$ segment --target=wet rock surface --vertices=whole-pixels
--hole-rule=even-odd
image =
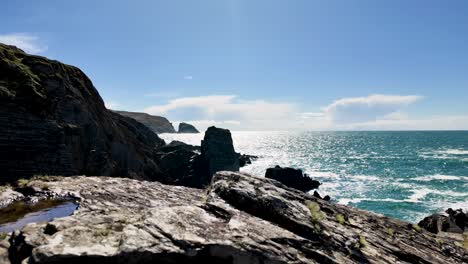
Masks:
[[[294,188],[298,190],[306,192],[319,187],[321,182],[311,179],[307,174],[303,174],[302,170],[287,167],[283,168],[279,166],[275,166],[274,168],[268,168],[265,175],[266,178],[273,179],[278,181],[289,187]]]
[[[148,128],[131,118],[122,116],[106,109],[103,101],[88,77],[78,68],[39,56],[30,55],[12,46],[0,44],[0,169],[2,173],[0,182],[11,182],[22,177],[29,177],[36,174],[63,175],[98,175],[119,176],[157,180],[160,172],[154,161],[155,150],[165,143]]]
[[[468,259],[467,251],[448,238],[440,239],[435,235],[408,223],[388,218],[342,205],[335,205],[302,192],[287,187],[277,181],[233,172],[220,172],[214,175],[211,185],[205,190],[196,189],[122,178],[96,177],[69,177],[47,183],[49,195],[71,195],[79,199],[79,208],[73,215],[45,223],[30,224],[12,234],[10,238],[0,242],[0,260],[7,260],[16,263],[50,263],[55,262],[78,263],[466,263]],[[29,181],[27,187],[39,191],[44,181]]]

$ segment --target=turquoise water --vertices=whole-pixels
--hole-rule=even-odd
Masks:
[[[430,131],[420,132],[412,132],[233,132],[233,138],[236,151],[260,156],[259,160],[241,170],[256,175],[264,175],[266,169],[275,165],[288,166],[301,168],[312,177],[323,183],[318,190],[322,195],[329,194],[334,202],[352,206],[408,221],[415,222],[432,213],[440,212],[449,207],[468,209],[468,131],[434,132]],[[175,139],[198,145],[204,134],[162,134],[162,138],[168,141]]]

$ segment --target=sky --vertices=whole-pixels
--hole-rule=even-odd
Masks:
[[[145,0],[131,1],[109,0],[52,1],[2,0],[0,23],[0,42],[15,45],[30,53],[48,57],[81,68],[91,79],[110,109],[135,111],[164,116],[176,124],[183,121],[192,123],[202,130],[211,125],[238,130],[468,130],[468,1],[421,1],[325,0],[321,1],[305,0],[233,0],[161,1]]]

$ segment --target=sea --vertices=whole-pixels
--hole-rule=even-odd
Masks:
[[[252,164],[240,169],[240,171],[259,176],[264,176],[266,169],[276,165],[300,168],[311,177],[323,183],[317,191],[322,195],[330,195],[334,203],[348,205],[387,216],[411,222],[417,222],[426,216],[443,211],[450,207],[468,210],[468,131],[379,131],[335,132],[239,132],[233,131],[232,136],[236,152],[259,156]],[[198,146],[203,138],[202,134],[161,134],[160,136],[168,142],[176,140]]]

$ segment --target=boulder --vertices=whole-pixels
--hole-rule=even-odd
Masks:
[[[181,122],[179,125],[178,129],[178,133],[201,133],[192,125],[187,123]]]
[[[164,145],[164,141],[149,129],[133,119],[119,115],[106,109],[103,100],[89,78],[78,68],[42,57],[27,54],[16,47],[0,44],[0,172],[1,170],[0,182],[12,182],[19,178],[28,177],[37,174],[62,175],[101,175],[131,177],[140,179],[157,180],[160,176],[160,170],[155,162],[156,149]]]
[[[318,188],[321,182],[311,179],[307,174],[303,174],[302,170],[287,167],[283,168],[279,166],[275,166],[274,168],[268,168],[264,177],[276,180],[280,182],[289,187],[305,192]]]
[[[150,115],[146,113],[131,112],[125,111],[113,111],[119,114],[127,117],[132,118],[148,127],[149,128],[155,133],[159,134],[164,133],[176,133],[176,132],[172,124],[172,123],[169,122],[167,118],[159,116]]]
[[[440,232],[457,233],[462,233],[468,231],[468,214],[464,213],[462,209],[454,210],[450,208],[446,211],[447,215],[439,214],[434,214],[426,217],[418,223],[419,226],[431,232],[436,234]]]
[[[244,263],[467,263],[468,257],[465,250],[449,238],[438,241],[437,236],[423,230],[416,230],[408,223],[350,207],[329,203],[302,192],[291,189],[274,180],[232,172],[220,172],[215,174],[208,189],[202,190],[123,178],[97,177],[70,177],[46,182],[33,180],[26,185],[32,189],[41,191],[41,186],[48,185],[47,193],[51,196],[73,195],[80,205],[73,215],[55,219],[48,223],[32,223],[13,233],[5,244],[0,241],[0,259],[19,263]]]

